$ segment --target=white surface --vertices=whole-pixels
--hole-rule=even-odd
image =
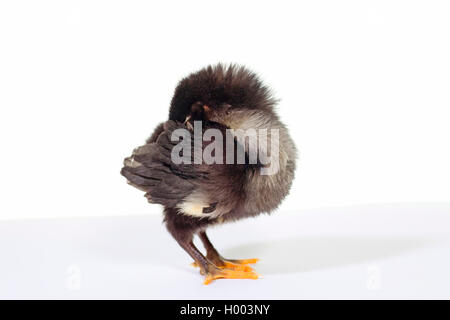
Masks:
[[[3,169],[0,181],[0,219],[83,216],[128,215],[158,213],[157,207],[150,206],[119,175],[122,159],[145,140],[157,123],[167,118],[169,102],[177,82],[189,73],[208,64],[221,61],[241,63],[258,72],[281,100],[279,110],[281,117],[288,125],[301,153],[299,169],[290,198],[283,204],[282,211],[329,206],[371,203],[424,201],[447,201],[450,188],[450,150],[448,146],[450,110],[450,82],[449,1],[185,1],[0,1],[0,165]]]
[[[1,222],[0,227],[0,298],[89,298],[222,299],[377,298],[450,298],[450,203],[420,205],[414,204],[380,205],[336,208],[275,214],[219,227],[210,231],[211,240],[225,256],[232,258],[261,258],[255,269],[265,277],[259,280],[218,280],[207,286],[202,285],[202,279],[197,270],[189,266],[190,259],[167,233],[159,216],[114,217],[17,221]]]

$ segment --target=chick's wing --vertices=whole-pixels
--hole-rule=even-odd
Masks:
[[[171,206],[175,206],[189,195],[194,192],[198,185],[207,179],[208,171],[202,170],[202,166],[183,163],[177,164],[172,161],[172,150],[178,142],[171,140],[172,132],[177,129],[187,129],[182,123],[171,121],[167,121],[164,125],[164,129],[159,135],[155,142],[149,143],[137,148],[133,151],[132,155],[124,160],[124,166],[121,171],[122,175],[126,177],[129,183],[139,189],[146,192],[146,196],[149,202],[154,203]]]

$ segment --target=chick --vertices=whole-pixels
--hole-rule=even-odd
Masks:
[[[207,237],[206,229],[211,226],[272,212],[288,194],[294,175],[296,163],[296,149],[286,127],[279,119],[274,109],[277,102],[255,74],[242,66],[217,64],[191,74],[179,82],[171,102],[168,121],[159,125],[144,146],[136,148],[131,156],[125,159],[121,174],[127,178],[129,184],[143,191],[149,202],[164,206],[164,220],[168,230],[177,242],[194,260],[193,265],[200,268],[200,273],[205,276],[205,285],[219,278],[235,279],[258,279],[257,275],[249,265],[256,263],[259,259],[246,259],[240,260],[226,259],[219,254]],[[193,242],[195,234],[200,238],[206,250],[206,257],[197,249]],[[215,161],[204,161],[208,148]],[[223,146],[222,150],[216,148],[211,152],[211,143],[219,143],[214,146]],[[215,128],[214,139],[204,137]],[[176,139],[180,130],[189,134]],[[184,161],[173,161],[176,155],[181,156]],[[180,141],[184,142],[185,149],[180,149]],[[201,140],[196,139],[199,128]],[[257,141],[252,135],[248,133],[256,133]],[[218,141],[221,133],[223,141]]]

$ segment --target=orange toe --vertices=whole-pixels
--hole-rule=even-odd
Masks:
[[[228,261],[224,261],[222,266],[221,266],[218,268],[224,269],[228,269],[238,271],[250,272],[253,271],[253,268],[244,264],[233,263],[233,262]]]
[[[235,270],[225,269],[218,269],[212,273],[207,274],[205,278],[204,283],[206,285],[210,284],[213,280],[222,279],[252,279],[254,280],[259,278],[258,274],[254,272],[248,272]]]
[[[254,271],[252,270],[254,269],[249,266],[246,265],[250,264],[254,264],[256,263],[260,260],[256,258],[254,259],[238,259],[222,260],[222,264],[217,266],[220,268],[225,269],[230,269],[240,271]],[[199,267],[199,265],[195,261],[190,264],[190,265],[194,267]]]
[[[244,265],[250,264],[254,264],[258,262],[260,260],[256,258],[252,259],[241,259],[227,260],[233,263]]]

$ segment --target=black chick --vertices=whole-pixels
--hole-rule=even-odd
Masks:
[[[149,202],[163,205],[166,227],[179,244],[194,260],[194,266],[199,266],[201,275],[205,275],[205,285],[218,278],[256,279],[258,276],[248,264],[256,263],[258,259],[232,260],[223,258],[215,249],[204,231],[210,226],[271,212],[278,206],[288,193],[294,176],[296,156],[296,148],[285,127],[276,114],[274,108],[276,101],[255,74],[243,67],[218,65],[210,66],[190,75],[179,82],[171,102],[168,121],[159,125],[144,146],[136,148],[131,156],[125,159],[121,174],[126,177],[130,184],[144,191]],[[201,140],[199,147],[192,143],[196,140],[185,136],[179,139],[192,148],[179,150],[178,140],[172,141],[177,129],[182,129],[191,135],[198,124],[202,127],[201,134],[213,128],[223,136],[223,151],[216,149],[209,154],[216,160],[212,163],[201,158],[211,144],[219,139],[220,135]],[[193,245],[193,237],[197,233],[206,249],[206,257]],[[268,133],[265,145],[257,134],[258,140],[252,140],[251,131]],[[261,149],[276,160],[276,165],[263,159]],[[182,162],[173,160],[174,153],[184,157]],[[231,148],[225,148],[226,138],[231,138]]]

